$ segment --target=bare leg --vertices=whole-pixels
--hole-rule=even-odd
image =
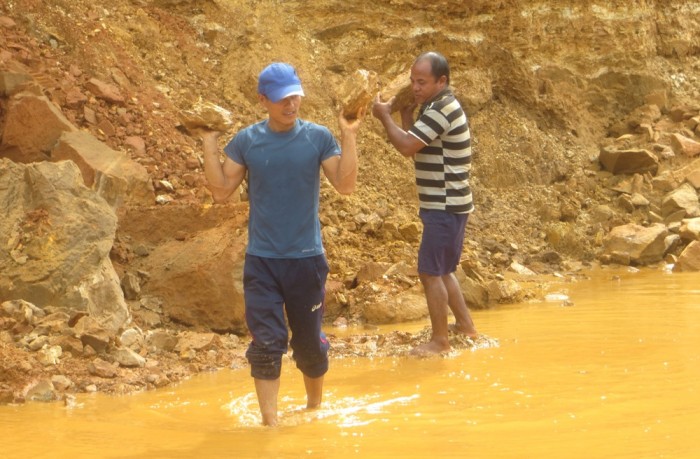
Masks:
[[[277,401],[280,384],[280,378],[269,380],[254,378],[256,391],[262,417],[262,424],[266,426],[276,426],[278,422],[277,411]]]
[[[454,332],[464,334],[474,339],[478,334],[476,330],[468,308],[465,302],[458,282],[453,272],[441,277],[447,290],[448,298],[448,305],[456,319],[456,323],[451,328]]]
[[[312,378],[304,375],[304,383],[306,391],[307,397],[307,409],[311,409],[319,407],[321,403],[322,399],[323,383],[324,377]]]
[[[427,302],[431,323],[432,330],[431,339],[428,343],[423,344],[413,349],[411,353],[415,355],[427,355],[440,353],[445,351],[449,351],[450,347],[448,336],[448,291],[442,277],[420,274],[420,279],[423,285]]]

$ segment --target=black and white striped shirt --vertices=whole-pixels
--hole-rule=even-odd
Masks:
[[[470,131],[466,114],[450,89],[445,89],[432,100],[422,106],[416,121],[408,131],[426,145],[415,156],[416,181],[421,208],[447,211],[451,213],[472,213],[474,208],[469,181],[471,165],[471,146]]]

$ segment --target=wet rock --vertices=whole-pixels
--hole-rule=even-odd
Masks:
[[[64,391],[68,389],[74,385],[71,379],[63,375],[55,375],[51,377],[51,382],[57,391]]]
[[[685,271],[700,271],[700,241],[694,241],[689,244],[686,247],[681,253],[672,271],[682,272]]]
[[[489,292],[482,280],[478,280],[472,277],[465,275],[463,269],[458,269],[455,273],[460,284],[462,294],[468,307],[472,309],[483,309],[487,307],[489,303]]]
[[[55,401],[57,397],[54,386],[50,379],[42,379],[27,387],[24,392],[24,398],[27,400],[45,402]]]
[[[510,269],[518,274],[525,276],[532,276],[536,275],[536,273],[530,269],[515,261],[513,261],[510,265]]]
[[[517,282],[508,278],[507,280],[493,280],[487,283],[486,288],[487,286],[489,297],[489,301],[492,301],[500,303],[515,303],[523,299],[523,287]]]

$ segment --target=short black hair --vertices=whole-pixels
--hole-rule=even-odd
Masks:
[[[448,86],[450,82],[450,69],[446,58],[438,52],[430,51],[421,54],[415,59],[414,64],[423,60],[428,60],[431,65],[431,73],[437,81],[441,76],[445,75]]]

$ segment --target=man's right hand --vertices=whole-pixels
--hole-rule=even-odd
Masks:
[[[392,97],[389,101],[385,102],[381,102],[381,95],[378,93],[375,98],[372,107],[372,115],[381,120],[387,116],[391,116],[391,110],[395,97]]]

